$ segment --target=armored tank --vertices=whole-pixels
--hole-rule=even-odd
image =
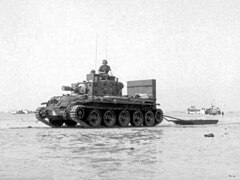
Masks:
[[[86,81],[71,84],[71,86],[62,86],[62,91],[70,91],[62,96],[55,96],[46,102],[42,103],[43,106],[36,109],[36,119],[51,127],[90,127],[94,128],[105,127],[109,128],[114,127],[126,127],[131,126],[136,127],[149,126],[147,127],[155,126],[162,122],[163,118],[163,113],[161,109],[157,109],[156,96],[156,80],[152,79],[148,80],[128,81],[127,84],[127,95],[122,95],[122,91],[124,86],[123,83],[118,81],[118,78],[111,76],[103,77],[98,74],[87,74]]]

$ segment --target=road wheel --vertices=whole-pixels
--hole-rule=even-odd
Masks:
[[[98,110],[91,110],[90,114],[89,112],[88,120],[88,124],[93,127],[98,127],[101,123],[102,119],[101,114]]]
[[[153,112],[151,111],[147,111],[145,114],[144,125],[150,127],[154,125],[155,123],[155,117]]]
[[[131,117],[130,118],[130,113],[128,111],[124,110],[120,112],[118,116],[118,122],[121,127],[127,127],[129,125]]]
[[[161,109],[157,109],[155,113],[155,125],[160,124],[163,120],[163,111]]]
[[[114,111],[109,110],[105,112],[103,116],[103,124],[107,127],[113,127],[115,125],[116,121],[116,116],[114,112]]]
[[[71,107],[69,113],[70,111],[70,118],[73,120],[80,120],[84,118],[85,114],[84,108],[82,106],[78,105],[75,105]]]
[[[138,110],[134,112],[133,115],[131,122],[132,125],[136,127],[141,127],[143,124],[144,118],[143,113],[139,110]]]

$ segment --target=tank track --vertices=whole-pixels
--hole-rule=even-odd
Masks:
[[[39,109],[38,107],[35,113],[36,119],[41,122],[48,126],[49,126],[53,128],[56,127],[44,119],[46,118],[45,114],[43,114],[44,107],[43,109],[43,107],[39,107]]]
[[[120,128],[129,127],[152,127],[156,126],[162,122],[163,118],[163,113],[161,109],[154,110],[150,110],[144,113],[142,111],[138,110],[135,111],[121,110],[117,112],[116,110],[99,109],[95,107],[82,105],[72,105],[67,108],[65,112],[65,116],[56,121],[63,121],[62,124],[65,123],[66,126],[59,125],[55,123],[51,123],[52,119],[48,118],[44,111],[44,107],[37,108],[35,115],[37,120],[52,128],[75,127],[78,123],[82,128],[103,128],[122,127]],[[122,112],[124,114],[121,118],[119,117]],[[74,123],[70,123],[70,121],[76,122],[76,125]],[[67,125],[72,124],[74,125]],[[100,120],[97,119],[100,118]]]

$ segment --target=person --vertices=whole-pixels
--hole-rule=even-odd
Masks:
[[[89,82],[98,81],[99,75],[97,74],[96,73],[94,69],[90,71],[90,77],[88,74],[88,80]]]
[[[95,74],[95,70],[93,70],[95,69],[91,70],[90,74]]]
[[[102,63],[102,64],[99,69],[98,72],[101,77],[105,79],[108,79],[106,78],[110,75],[108,74],[109,72],[112,77],[112,74],[111,69],[109,65],[106,64],[108,64],[107,60],[103,60]]]

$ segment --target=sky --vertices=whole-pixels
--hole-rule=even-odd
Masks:
[[[240,16],[240,1],[236,0],[227,1],[223,0],[123,0],[41,0],[0,0],[0,7],[0,111],[6,111],[17,109],[27,109],[34,110],[42,103],[54,96],[64,94],[61,90],[61,86],[85,80],[87,74],[93,69],[98,69],[103,59],[107,59],[114,75],[125,85],[123,93],[126,94],[126,82],[131,80],[156,79],[157,85],[157,102],[161,104],[162,109],[168,111],[184,111],[192,105],[199,107],[209,107],[212,102],[225,111],[238,111],[240,106]]]

